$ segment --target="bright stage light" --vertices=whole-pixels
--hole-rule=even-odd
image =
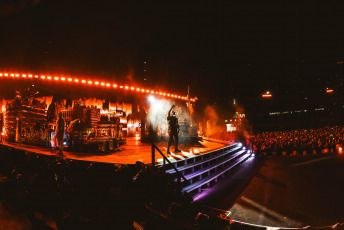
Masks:
[[[151,95],[148,97],[148,101],[152,103],[155,101],[155,97]]]

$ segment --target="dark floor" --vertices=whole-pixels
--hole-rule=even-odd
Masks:
[[[344,155],[326,155],[297,156],[279,156],[267,157],[259,171],[237,199],[233,202],[236,193],[241,192],[249,179],[249,167],[254,172],[254,163],[250,164],[240,169],[231,177],[218,184],[211,189],[216,191],[205,198],[201,198],[197,201],[206,205],[220,209],[229,210],[228,215],[231,219],[247,223],[272,226],[291,227],[314,226],[323,226],[332,225],[339,222],[344,222],[344,187],[342,183],[344,180]],[[234,188],[236,185],[238,189]]]

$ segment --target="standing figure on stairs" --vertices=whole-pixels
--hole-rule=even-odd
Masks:
[[[178,149],[178,138],[179,128],[178,119],[176,116],[175,112],[171,110],[176,106],[174,104],[169,111],[167,116],[168,128],[169,137],[168,144],[167,153],[170,154],[170,152],[169,150],[174,138],[175,144],[175,152],[178,153],[182,151]],[[172,111],[172,116],[171,114]]]

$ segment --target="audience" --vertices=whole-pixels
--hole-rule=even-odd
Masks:
[[[325,152],[335,152],[342,146],[344,138],[344,127],[323,127],[325,128],[311,129],[306,129],[286,131],[266,132],[261,133],[253,136],[252,141],[254,150],[258,153],[262,153],[267,155],[280,154],[309,154]]]

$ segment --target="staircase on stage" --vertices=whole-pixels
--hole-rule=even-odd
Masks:
[[[178,161],[172,163],[179,172],[185,179],[181,178],[182,186],[182,192],[186,192],[193,195],[201,193],[202,188],[207,188],[215,184],[219,180],[232,171],[247,160],[251,155],[251,151],[246,149],[241,143],[236,143],[225,147],[196,156],[186,159],[182,159]],[[167,165],[165,166],[170,168],[165,171],[178,177],[176,170]]]

